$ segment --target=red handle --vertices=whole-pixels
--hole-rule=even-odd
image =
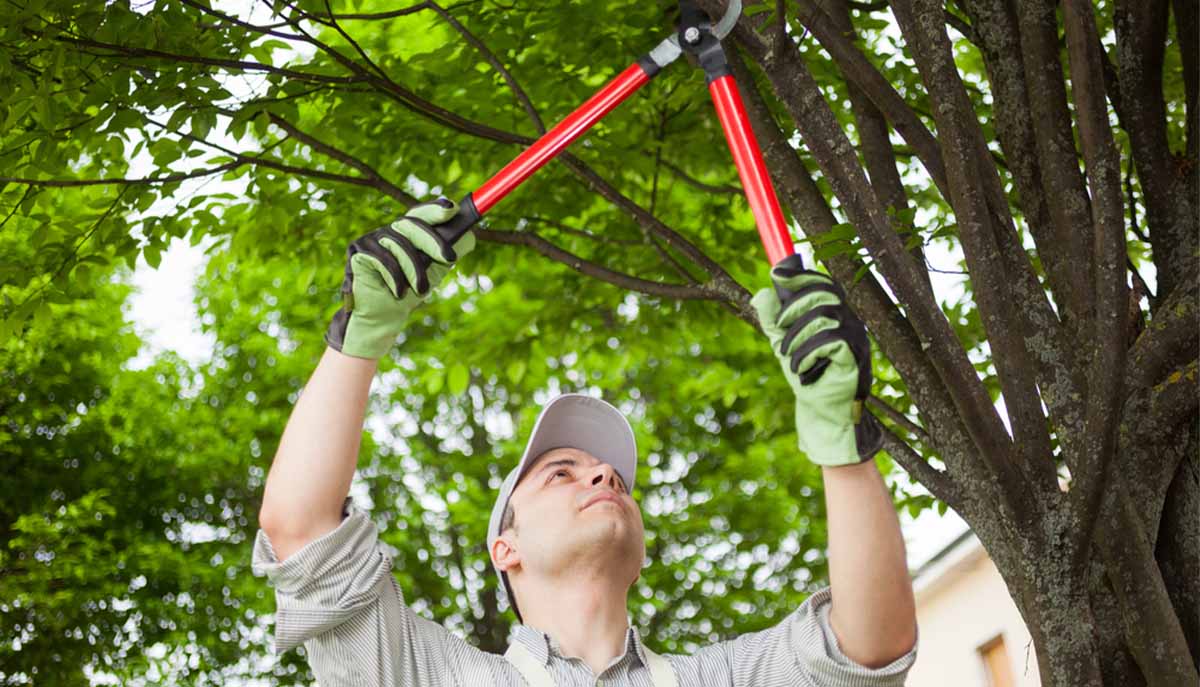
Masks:
[[[595,123],[622,102],[635,91],[651,79],[641,64],[635,63],[609,82],[604,87],[476,190],[472,195],[479,214],[484,214],[543,165],[554,157]]]
[[[772,266],[795,254],[795,249],[777,197],[767,171],[757,142],[752,130],[734,78],[729,74],[716,78],[708,86],[715,105],[717,114],[724,131],[759,233],[769,261]]]

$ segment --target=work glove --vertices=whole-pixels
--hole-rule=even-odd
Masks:
[[[334,315],[325,337],[329,346],[349,356],[377,359],[387,354],[414,308],[425,300],[458,259],[475,248],[475,235],[468,230],[452,247],[432,226],[447,221],[456,215],[457,206],[452,200],[440,199],[433,202],[414,206],[399,220],[361,236],[350,244],[342,287],[343,307]]]
[[[845,303],[845,292],[827,275],[804,269],[799,255],[792,255],[771,269],[771,280],[782,293],[782,301],[775,288],[763,288],[751,299],[763,328],[796,398],[795,416],[799,447],[813,463],[824,466],[850,465],[869,460],[882,445],[882,429],[878,422],[864,407],[872,382],[870,345],[865,326]]]

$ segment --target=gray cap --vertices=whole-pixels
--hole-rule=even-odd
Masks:
[[[499,536],[500,523],[513,491],[529,466],[543,453],[556,448],[574,448],[582,450],[613,467],[632,493],[636,474],[637,454],[634,434],[628,421],[618,409],[601,399],[576,393],[558,395],[545,404],[535,424],[523,455],[517,465],[507,476],[502,484],[490,518],[487,536],[487,547],[489,555],[493,544]],[[496,569],[509,602],[520,621],[520,614],[506,574]]]

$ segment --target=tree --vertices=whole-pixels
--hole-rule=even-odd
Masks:
[[[780,196],[812,253],[842,285],[875,339],[877,382],[870,409],[886,424],[886,452],[935,497],[969,521],[1000,570],[1035,639],[1045,685],[1191,684],[1200,653],[1200,509],[1197,392],[1197,8],[1182,1],[896,0],[886,3],[803,0],[747,6],[728,51]],[[29,337],[52,302],[81,296],[79,270],[143,255],[153,265],[171,237],[218,237],[235,290],[207,303],[231,363],[250,365],[241,343],[311,356],[334,301],[344,244],[424,196],[470,190],[669,30],[670,14],[642,3],[508,5],[422,2],[401,9],[374,3],[268,2],[238,16],[200,0],[142,6],[48,1],[6,6],[3,61],[7,214],[38,251],[4,273],[18,299],[5,306],[5,330]],[[820,560],[821,536],[808,528],[820,482],[790,443],[790,400],[756,332],[749,291],[768,283],[751,224],[698,75],[676,65],[486,217],[460,279],[418,317],[384,376],[382,400],[408,410],[386,424],[406,439],[363,469],[372,496],[396,546],[399,576],[428,595],[419,608],[493,647],[503,637],[492,585],[476,552],[482,529],[455,516],[483,510],[500,467],[465,457],[513,455],[539,389],[598,387],[629,405],[651,468],[643,503],[668,535],[646,580],[658,583],[637,620],[659,624],[666,650],[743,627],[705,628],[690,619],[744,611],[746,603],[790,603],[805,586],[798,559]],[[725,597],[689,589],[674,562],[709,564],[705,549],[730,540]],[[800,589],[745,597],[747,580],[793,580]],[[182,184],[218,176],[247,184],[240,196]],[[105,206],[52,205],[61,194],[88,192]],[[955,276],[931,263],[949,250],[960,263]],[[150,212],[159,198],[179,202],[171,211]],[[264,322],[277,328],[266,341],[254,334]]]

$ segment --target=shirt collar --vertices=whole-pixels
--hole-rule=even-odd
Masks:
[[[548,665],[552,655],[562,656],[561,648],[558,642],[551,636],[529,625],[518,624],[515,631],[514,641],[523,645],[541,665]],[[630,623],[627,628],[626,635],[625,652],[622,657],[633,652],[644,667],[649,665],[640,635],[636,628]]]

